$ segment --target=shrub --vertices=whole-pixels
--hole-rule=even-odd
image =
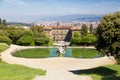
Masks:
[[[29,36],[24,36],[20,38],[17,42],[18,46],[19,45],[29,46],[33,41],[33,38]]]
[[[49,41],[49,39],[45,38],[35,38],[35,45],[40,46],[42,46],[45,45],[43,46],[48,45]]]
[[[72,45],[79,45],[81,40],[81,38],[79,37],[76,38],[75,36],[73,39],[72,37],[71,44]]]
[[[34,35],[32,31],[30,30],[25,30],[23,34],[25,36],[29,36],[33,37]]]
[[[10,37],[14,44],[15,43],[16,45],[17,40],[19,40],[24,34],[23,35],[24,31],[22,30],[18,30],[20,29],[16,30],[12,29],[14,30],[7,30],[7,31],[9,34],[9,39]]]
[[[3,30],[0,30],[0,36],[8,36],[8,35],[7,31]]]
[[[2,43],[6,43],[10,45],[12,42],[12,40],[6,36],[0,36],[0,42]]]
[[[48,46],[53,46],[53,42],[50,38],[49,41]]]
[[[96,37],[92,36],[83,36],[85,37],[81,37],[81,39],[80,44],[85,45],[85,44],[88,45],[93,45],[96,41]]]

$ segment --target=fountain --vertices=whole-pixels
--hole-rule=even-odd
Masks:
[[[66,53],[65,48],[65,44],[64,46],[63,41],[59,41],[60,45],[60,46],[57,51],[58,54],[59,52],[59,56],[62,56]]]
[[[61,46],[62,47],[58,47],[60,48],[58,49],[60,53],[60,54],[64,54],[65,53],[65,49]]]

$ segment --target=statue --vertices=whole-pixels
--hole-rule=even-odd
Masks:
[[[57,53],[59,53],[59,56],[63,56],[64,55],[66,51],[65,50],[65,46],[61,43],[64,41],[60,41],[60,47],[58,49]]]

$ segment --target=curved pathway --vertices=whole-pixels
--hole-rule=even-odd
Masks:
[[[47,72],[46,76],[37,76],[32,80],[92,80],[91,76],[82,76],[76,75],[70,72],[70,71],[75,70],[89,69],[101,66],[110,64],[114,64],[116,61],[111,57],[112,58],[105,57],[90,59],[82,59],[68,58],[60,57],[56,58],[52,58],[36,59],[32,59],[20,58],[14,57],[10,54],[13,52],[17,50],[19,50],[29,48],[34,48],[32,47],[25,47],[21,46],[11,45],[10,48],[1,53],[1,56],[2,60],[8,63],[13,64],[19,64],[33,68],[35,68],[47,70]]]

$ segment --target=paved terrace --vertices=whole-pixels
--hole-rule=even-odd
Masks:
[[[8,63],[13,64],[19,64],[33,68],[42,69],[47,71],[47,72],[46,76],[42,76],[36,75],[36,77],[32,80],[92,80],[91,76],[82,76],[74,74],[71,72],[69,71],[79,70],[88,69],[95,68],[100,66],[112,64],[116,63],[116,61],[111,57],[112,58],[104,57],[99,58],[87,59],[83,59],[67,58],[63,57],[53,58],[35,59],[30,59],[22,58],[14,57],[10,54],[18,50],[30,48],[36,48],[34,47],[28,47],[13,45],[11,45],[10,48],[1,53],[1,56],[2,60]],[[44,47],[36,47],[39,48],[46,48]],[[51,48],[53,47],[48,47]]]

